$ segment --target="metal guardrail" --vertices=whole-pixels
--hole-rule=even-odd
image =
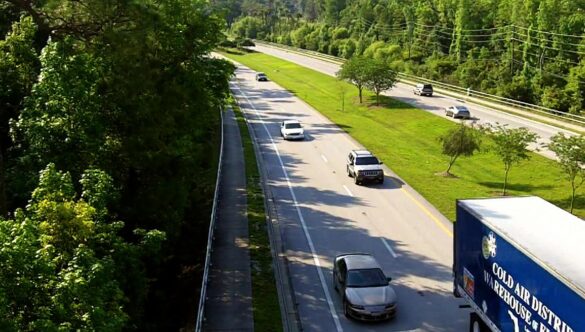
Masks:
[[[209,227],[207,244],[205,264],[200,295],[198,309],[195,331],[200,332],[202,331],[204,319],[204,307],[206,298],[206,294],[208,282],[209,270],[211,263],[211,255],[217,209],[218,194],[221,174],[222,170],[224,135],[224,130],[223,107],[220,108],[221,128],[221,134],[220,151],[215,189]]]
[[[440,88],[451,91],[480,100],[485,100],[493,103],[500,104],[500,106],[512,107],[517,109],[534,113],[541,115],[556,118],[565,121],[569,121],[581,125],[585,125],[585,116],[562,112],[561,111],[503,97],[489,94],[483,92],[470,89],[409,74],[403,73],[397,74],[401,80],[427,83],[431,83]],[[306,54],[340,64],[344,63],[346,59],[318,52],[265,41],[254,41],[260,44],[264,44],[283,49],[287,49],[297,53]]]

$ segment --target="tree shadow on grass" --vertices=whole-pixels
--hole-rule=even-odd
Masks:
[[[406,103],[388,96],[380,95],[379,98],[379,105],[377,105],[376,95],[372,96],[367,96],[365,99],[366,103],[365,106],[372,108],[378,108],[383,109],[381,108],[400,109],[411,109],[414,107],[411,105]]]
[[[524,192],[530,192],[536,190],[546,190],[554,188],[550,185],[537,185],[522,183],[507,183],[507,190],[510,190]],[[479,182],[479,184],[485,187],[501,190],[503,187],[503,182]]]
[[[549,199],[548,201],[553,204],[563,209],[569,211],[571,199],[570,190],[567,190],[567,195],[562,198],[558,197],[555,199]],[[576,210],[581,209],[585,209],[585,194],[579,191],[577,191],[574,203],[574,209],[573,213],[578,216],[582,218],[584,217],[583,213],[579,214]]]

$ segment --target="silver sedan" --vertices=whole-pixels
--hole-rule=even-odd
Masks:
[[[375,259],[372,255],[359,253],[339,255],[335,259],[333,273],[333,282],[335,290],[342,296],[343,308],[345,316],[360,320],[369,321],[388,320],[394,318],[396,313],[397,297],[395,291],[389,284],[392,278],[387,278],[384,274],[379,263]]]

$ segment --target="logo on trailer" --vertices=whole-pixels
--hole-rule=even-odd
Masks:
[[[490,257],[495,257],[496,255],[496,249],[497,247],[496,242],[496,238],[493,232],[489,232],[488,236],[484,236],[482,239],[482,253],[484,258],[487,259]]]

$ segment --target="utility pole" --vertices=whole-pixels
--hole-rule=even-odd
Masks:
[[[513,24],[512,26],[511,47],[511,57],[510,68],[512,75],[514,71],[514,60],[515,62],[514,54],[515,42],[514,44],[515,32],[515,27]]]

